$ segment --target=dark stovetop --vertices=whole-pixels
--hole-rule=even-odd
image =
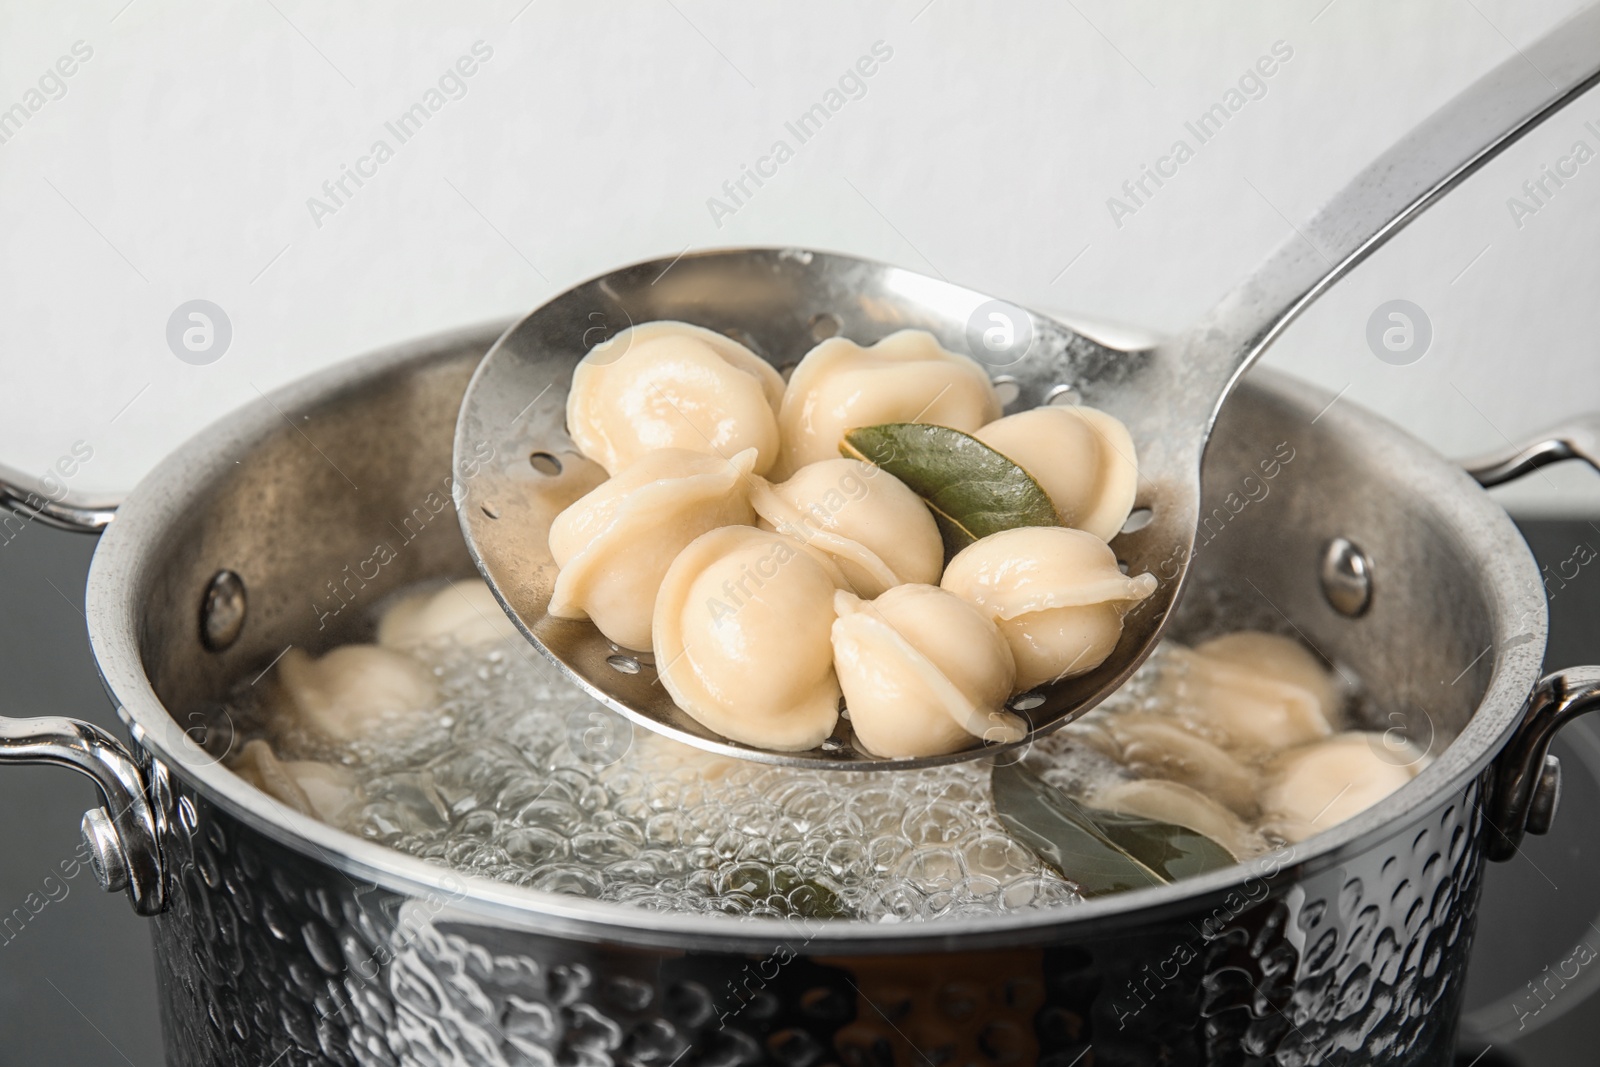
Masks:
[[[73,871],[82,812],[96,800],[88,782],[59,768],[6,767],[0,781],[0,920],[21,908],[27,922],[0,926],[0,1065],[155,1067],[163,1062],[150,940],[123,897],[102,893],[87,870]],[[1600,966],[1587,971],[1580,940],[1600,946],[1600,841],[1590,812],[1600,810],[1600,729],[1557,741],[1566,772],[1564,809],[1550,837],[1529,839],[1518,859],[1490,870],[1468,998],[1483,1037],[1463,1036],[1461,1066],[1589,1067],[1600,1058],[1600,1015],[1586,982],[1600,985]],[[93,541],[33,524],[0,545],[0,677],[6,691],[0,713],[13,716],[59,714],[85,718],[122,733],[99,683],[87,645],[81,605]],[[1551,667],[1600,662],[1600,580],[1586,568],[1551,600],[1552,636],[1547,663]],[[1584,542],[1600,545],[1600,527],[1583,521],[1537,521],[1522,524],[1537,555],[1554,568]],[[1545,994],[1535,995],[1522,982],[1543,977]],[[1548,968],[1577,978],[1551,982]],[[1503,1001],[1521,991],[1520,1008]]]

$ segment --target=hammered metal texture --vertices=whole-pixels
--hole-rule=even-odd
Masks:
[[[803,928],[762,956],[573,941],[459,919],[448,898],[412,899],[350,878],[330,864],[270,841],[177,782],[163,843],[171,879],[169,910],[153,921],[168,1055],[173,1067],[301,1067],[305,1065],[477,1065],[865,1067],[1026,1064],[1092,1067],[1162,1064],[1448,1064],[1483,863],[1477,782],[1384,844],[1304,880],[1262,871],[1231,894],[1117,933],[1079,926],[1041,927],[1035,944],[1018,949],[921,944],[903,955],[812,955]]]

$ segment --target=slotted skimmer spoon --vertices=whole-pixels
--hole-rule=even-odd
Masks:
[[[1474,83],[1365,169],[1188,332],[1151,347],[1124,350],[1099,343],[1045,316],[923,274],[843,255],[792,249],[715,250],[629,266],[568,289],[515,324],[488,352],[465,393],[455,444],[458,513],[474,560],[522,634],[596,699],[635,722],[700,748],[768,763],[845,768],[912,767],[962,761],[1021,745],[1089,710],[1128,679],[1155,647],[1185,581],[1200,518],[1200,462],[1218,410],[1241,374],[1304,308],[1421,212],[1514,141],[1600,80],[1600,14],[1589,8]],[[674,705],[648,654],[611,645],[590,623],[553,618],[545,612],[556,570],[544,541],[550,517],[604,474],[579,456],[565,428],[565,405],[573,368],[593,346],[635,323],[677,319],[727,333],[785,371],[821,339],[838,334],[865,345],[903,328],[927,329],[950,351],[970,354],[988,367],[1012,413],[1046,403],[1079,402],[1110,412],[1126,423],[1138,450],[1140,482],[1134,521],[1110,544],[1132,574],[1155,573],[1159,589],[1128,615],[1119,645],[1101,668],[1012,698],[1011,705],[1032,727],[1027,739],[934,757],[885,761],[856,747],[844,717],[833,737],[809,752],[770,752],[733,743],[707,730]]]

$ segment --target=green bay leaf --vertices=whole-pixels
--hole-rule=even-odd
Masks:
[[[948,427],[921,423],[893,423],[857,428],[846,433],[840,445],[841,455],[871,463],[890,473],[918,494],[932,511],[944,539],[947,558],[973,542],[991,534],[1020,527],[1059,525],[1054,505],[1039,483],[1019,465],[970,435]]]
[[[1231,853],[1219,843],[1189,828],[1136,816],[1092,808],[1086,809],[1097,826],[1110,840],[1149,867],[1171,880],[1175,880],[1231,866],[1236,862]]]
[[[1221,845],[1190,828],[1087,807],[1046,782],[1020,763],[994,767],[991,777],[993,799],[1000,822],[1011,835],[1090,896],[1161,884],[1234,865],[1234,857]]]
[[[991,777],[993,800],[998,819],[1009,834],[1090,897],[1168,883],[1172,880],[1161,875],[1110,839],[1078,803],[1019,764],[995,765]]]

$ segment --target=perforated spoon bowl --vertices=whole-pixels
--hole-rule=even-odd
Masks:
[[[1200,520],[1200,464],[1217,412],[1240,375],[1305,307],[1419,213],[1541,121],[1600,79],[1600,14],[1589,8],[1489,73],[1371,164],[1188,332],[1155,345],[1123,347],[1101,343],[1051,318],[917,272],[839,254],[790,249],[746,249],[703,252],[624,267],[564,291],[512,327],[487,354],[464,395],[455,444],[458,513],[472,557],[522,634],[597,700],[639,724],[700,748],[768,763],[838,768],[917,767],[961,761],[1016,748],[1086,712],[1125,682],[1156,646],[1185,582]],[[1099,669],[1014,697],[1010,705],[1031,727],[1023,740],[933,757],[885,761],[854,745],[847,718],[821,747],[807,752],[772,752],[739,745],[707,730],[673,703],[648,655],[614,646],[590,624],[546,614],[556,570],[545,542],[550,517],[604,475],[578,454],[564,426],[571,371],[592,347],[634,324],[677,319],[726,333],[785,371],[823,338],[839,334],[865,345],[906,327],[928,330],[949,350],[970,355],[988,367],[1010,413],[1049,403],[1082,403],[1107,411],[1126,423],[1138,451],[1140,481],[1133,519],[1110,545],[1131,573],[1153,573],[1160,581],[1155,593],[1128,614],[1118,647]]]

